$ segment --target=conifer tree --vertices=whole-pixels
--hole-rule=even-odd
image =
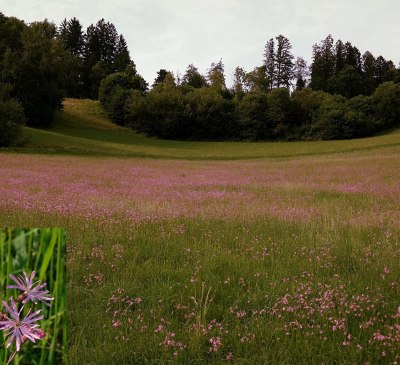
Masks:
[[[65,49],[69,50],[73,54],[78,56],[82,56],[84,44],[84,37],[82,29],[82,25],[80,24],[79,20],[74,17],[68,21],[64,19],[60,26],[58,31],[59,33],[59,37],[62,41]]]
[[[353,46],[350,42],[346,42],[345,45],[345,63],[348,65],[352,66],[357,71],[361,74],[362,72],[361,54],[357,47]]]
[[[114,61],[114,68],[116,72],[122,71],[126,69],[129,65],[131,61],[129,52],[126,41],[125,40],[122,34],[119,37],[118,42],[116,47],[116,51]]]
[[[276,71],[275,84],[276,88],[283,87],[289,88],[293,77],[293,61],[292,61],[294,57],[291,52],[292,47],[288,39],[282,35],[276,36],[277,43],[277,47],[275,59],[275,69]]]
[[[320,42],[322,43],[313,45],[313,62],[311,66],[311,87],[315,90],[320,90],[327,91],[327,80],[335,74],[335,56],[333,48],[333,43],[334,41],[330,34],[324,40]]]
[[[166,77],[169,73],[170,72],[165,69],[160,69],[157,73],[157,77],[156,77],[154,82],[152,86],[155,87],[155,86],[163,83]]]
[[[366,95],[371,95],[375,89],[377,85],[377,82],[375,78],[375,66],[376,62],[375,58],[371,52],[367,51],[366,51],[362,57],[362,66],[364,85],[364,91]]]
[[[276,67],[275,58],[275,51],[274,40],[272,37],[267,43],[265,47],[264,54],[264,63],[266,74],[269,83],[269,87],[270,91],[273,87],[275,82],[276,73],[276,70],[275,65]]]
[[[346,55],[345,46],[343,42],[339,39],[336,43],[335,46],[335,74],[337,74],[342,70],[346,63]]]

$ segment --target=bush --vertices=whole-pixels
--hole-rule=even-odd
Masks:
[[[333,96],[330,96],[324,99],[319,108],[313,113],[313,117],[310,134],[314,139],[321,139],[325,140],[346,138],[343,135],[343,127],[345,111],[345,98],[337,95]]]
[[[185,137],[194,139],[209,140],[221,140],[233,137],[237,132],[237,125],[234,114],[234,104],[232,100],[225,99],[219,92],[211,88],[199,88],[187,94],[186,98],[185,115],[186,125],[190,131]],[[185,130],[181,130],[181,135],[185,134]]]
[[[19,143],[22,137],[22,126],[25,122],[25,118],[24,114],[23,109],[20,103],[13,99],[6,101],[0,101],[0,147],[7,147],[15,145]]]
[[[309,125],[312,121],[313,115],[319,108],[324,100],[330,95],[322,91],[315,91],[310,88],[305,88],[303,89],[294,91],[292,95],[293,107],[295,112],[296,120],[296,124],[300,125],[302,124]]]
[[[272,133],[272,138],[282,140],[286,138],[291,129],[295,126],[294,109],[294,105],[290,96],[289,90],[285,88],[278,88],[269,92],[267,96],[268,108],[268,118],[270,126],[273,128]]]
[[[210,88],[192,89],[183,89],[167,82],[155,86],[145,97],[134,91],[130,96],[125,108],[128,124],[137,131],[148,135],[162,138],[173,139],[216,140],[222,140],[238,134],[234,114],[234,105],[232,101],[224,99],[218,92]]]
[[[119,125],[126,125],[128,118],[125,113],[125,107],[129,100],[133,90],[138,90],[142,93],[144,93],[147,87],[143,79],[138,75],[131,74],[124,72],[117,72],[109,75],[102,80],[99,89],[99,100],[107,112],[112,121]]]
[[[257,140],[271,138],[273,131],[273,127],[270,125],[269,120],[267,97],[267,93],[262,91],[249,92],[239,103],[238,112],[239,123],[241,132],[241,137],[250,140]]]
[[[378,86],[372,96],[372,100],[375,106],[375,116],[377,123],[377,129],[385,129],[400,125],[400,85],[393,82],[387,82]]]
[[[147,125],[147,103],[145,98],[139,90],[132,90],[125,104],[124,109],[126,120],[126,125],[131,128],[137,131],[142,133],[149,134],[149,131],[146,129]]]
[[[347,131],[352,130],[351,137],[348,138],[364,137],[373,135],[377,128],[377,122],[375,116],[375,107],[374,102],[372,98],[368,96],[358,96],[354,98],[347,101],[346,104],[345,123],[352,128],[347,128]]]
[[[173,85],[165,84],[160,84],[155,87],[147,94],[145,104],[141,105],[145,108],[142,112],[143,117],[142,122],[142,127],[140,131],[152,136],[170,139],[181,138],[183,126],[182,125],[185,105],[184,98],[180,90]]]

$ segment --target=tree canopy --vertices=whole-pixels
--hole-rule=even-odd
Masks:
[[[77,18],[64,19],[58,27],[47,20],[27,24],[23,21],[0,13],[0,115],[0,145],[19,143],[22,125],[47,126],[51,124],[55,111],[61,110],[63,98],[68,97],[99,99],[112,120],[119,125],[129,126],[139,132],[162,138],[205,140],[243,139],[256,140],[289,140],[351,138],[369,135],[400,124],[400,69],[380,55],[376,57],[369,51],[362,52],[349,41],[336,40],[330,35],[312,47],[312,62],[309,67],[303,57],[293,57],[291,41],[282,34],[268,39],[265,45],[262,63],[249,72],[238,66],[233,75],[233,85],[228,87],[223,60],[213,62],[204,75],[193,64],[189,64],[183,76],[177,77],[165,67],[160,69],[151,87],[137,71],[124,36],[118,33],[114,24],[102,18],[85,29]]]

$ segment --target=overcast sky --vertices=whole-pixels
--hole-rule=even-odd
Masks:
[[[400,60],[400,27],[399,22],[400,0],[211,0],[116,0],[112,1],[98,0],[1,0],[0,10],[7,16],[15,16],[28,22],[47,19],[59,25],[64,18],[78,17],[84,28],[102,18],[114,23],[118,32],[123,34],[127,41],[132,58],[136,64],[139,72],[151,85],[160,67],[183,74],[188,64],[192,63],[204,74],[212,62],[217,62],[222,58],[225,68],[227,83],[231,85],[232,75],[236,66],[240,66],[249,71],[262,64],[264,46],[268,39],[283,33],[289,39],[293,47],[293,54],[311,61],[312,45],[319,42],[329,34],[335,39],[349,40],[363,52],[369,50],[376,56],[382,55],[398,65]]]

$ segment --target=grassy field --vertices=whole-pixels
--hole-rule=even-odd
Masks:
[[[400,167],[400,136],[399,131],[373,138],[345,141],[289,143],[193,143],[148,139],[108,123],[97,102],[67,100],[53,128],[46,130],[25,130],[30,136],[30,147],[1,154],[0,194],[0,226],[62,226],[67,228],[67,296],[69,364],[282,364],[397,364],[400,360]]]

